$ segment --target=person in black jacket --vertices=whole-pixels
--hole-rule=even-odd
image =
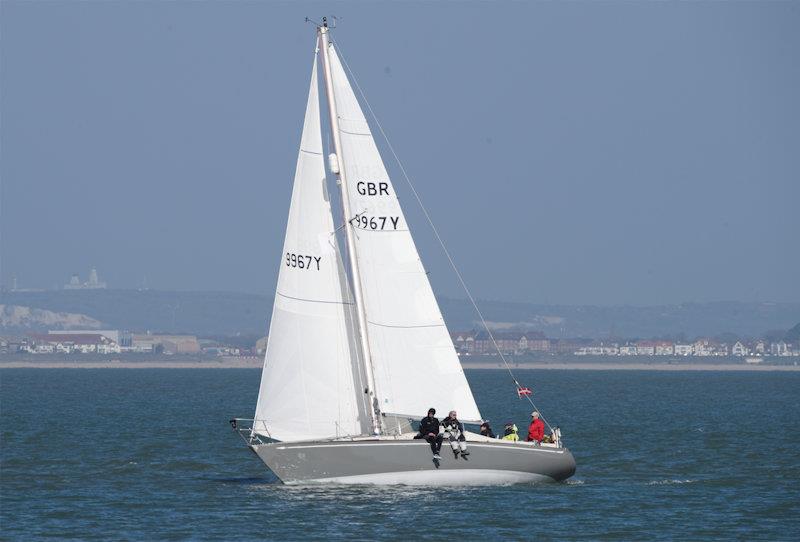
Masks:
[[[454,410],[449,412],[448,416],[440,422],[444,428],[444,437],[448,439],[455,457],[457,460],[461,452],[462,458],[466,460],[470,452],[467,450],[466,441],[464,434],[464,426],[457,418],[457,414]]]
[[[439,430],[440,424],[439,420],[434,416],[436,412],[434,408],[430,408],[427,416],[420,421],[419,428],[419,434],[414,437],[416,439],[425,439],[430,445],[434,459],[441,459],[439,454],[443,439],[443,435],[441,435]]]
[[[489,422],[483,422],[480,427],[480,434],[487,437],[492,439],[496,438],[495,434],[494,434],[492,429],[490,426]]]

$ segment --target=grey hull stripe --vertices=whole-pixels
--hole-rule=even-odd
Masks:
[[[311,448],[350,447],[356,446],[363,447],[366,443],[360,442],[357,443],[301,445],[297,446],[292,445],[284,446],[277,446],[278,450]],[[506,447],[506,451],[512,451],[525,453],[534,452],[538,452],[554,454],[563,454],[564,450],[551,450],[533,447],[528,447],[522,448],[508,444],[499,444]],[[375,444],[367,443],[367,445],[378,446],[419,446],[420,443],[427,444],[424,440],[420,439],[412,442],[383,442]],[[471,448],[494,448],[493,445],[467,441],[467,445]]]

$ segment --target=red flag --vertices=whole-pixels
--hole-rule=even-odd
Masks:
[[[520,387],[517,389],[518,397],[522,398],[523,394],[525,396],[533,395],[531,394],[533,393],[531,389],[527,387]]]

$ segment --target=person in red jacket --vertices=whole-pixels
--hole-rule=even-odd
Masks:
[[[542,441],[544,434],[544,424],[540,417],[539,412],[535,411],[531,413],[532,417],[532,420],[529,427],[527,441],[531,442],[534,441],[538,444]]]

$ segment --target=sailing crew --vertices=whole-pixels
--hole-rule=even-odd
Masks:
[[[540,445],[544,435],[544,422],[540,419],[540,415],[538,411],[531,412],[532,420],[528,430],[528,434],[527,441],[531,442],[535,442]]]
[[[506,422],[504,429],[504,433],[503,440],[518,441],[519,439],[517,426],[512,422]]]
[[[455,410],[451,410],[445,419],[442,420],[442,425],[444,428],[444,438],[448,439],[455,458],[458,459],[460,452],[462,457],[465,461],[470,452],[467,450],[466,441],[464,434],[464,426],[457,418],[457,414]]]
[[[483,422],[480,427],[480,434],[487,437],[492,439],[496,438],[496,437],[491,428],[489,422]]]
[[[436,411],[433,407],[428,410],[428,415],[421,420],[419,426],[419,434],[414,437],[414,439],[424,439],[429,443],[435,460],[441,459],[439,454],[443,440],[443,435],[440,434],[440,422],[435,416]]]

